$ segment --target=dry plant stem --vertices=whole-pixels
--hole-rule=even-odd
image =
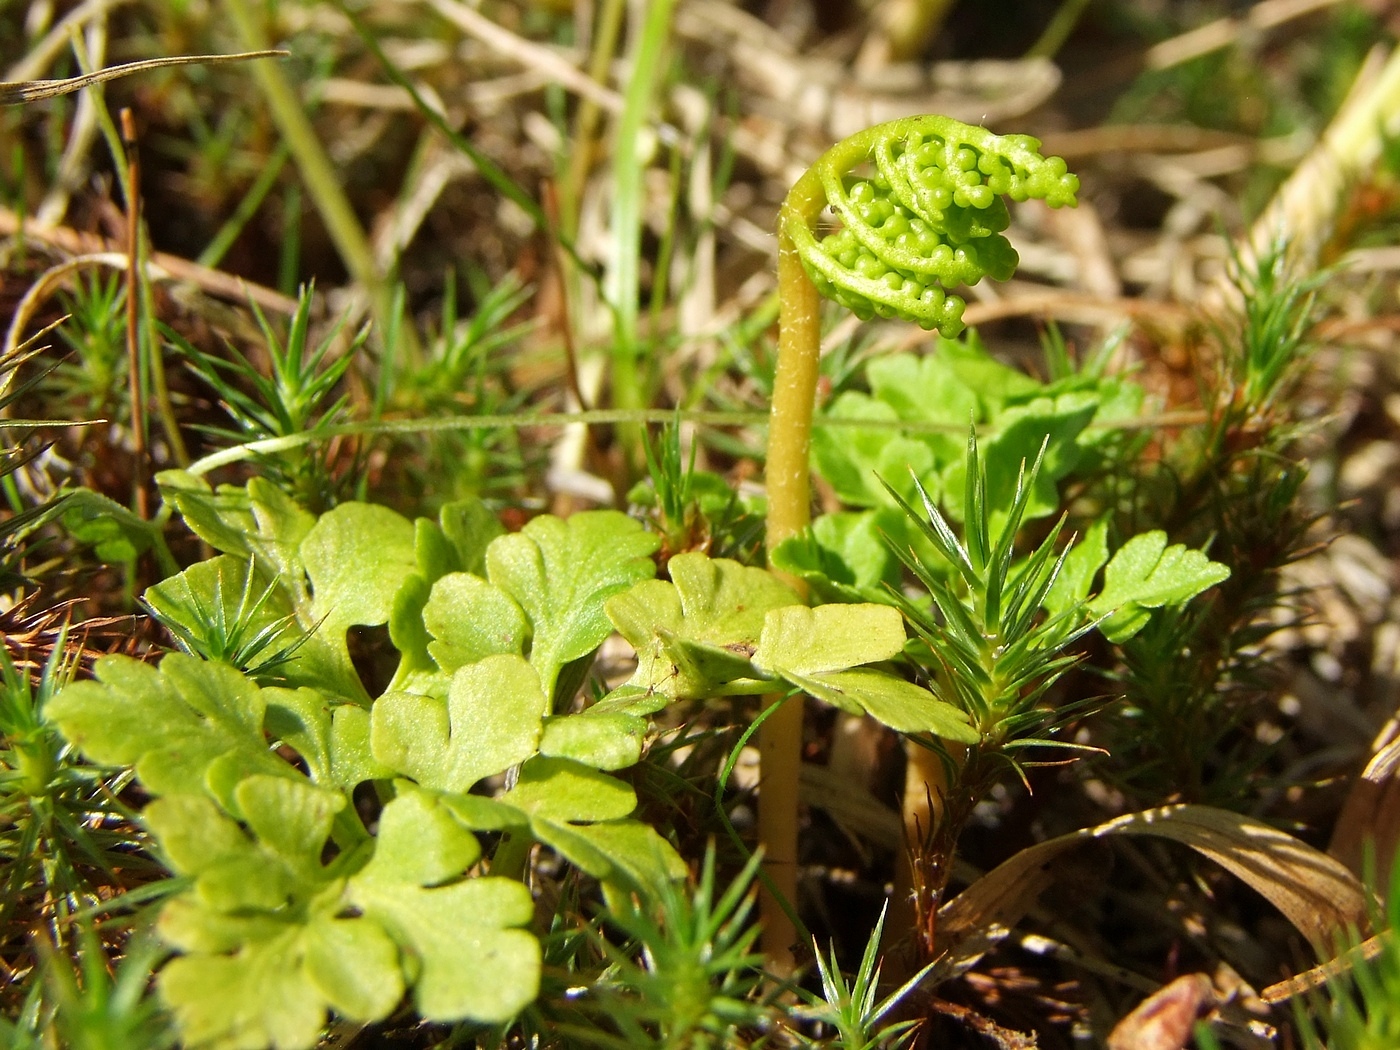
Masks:
[[[147,490],[148,465],[146,443],[146,421],[141,366],[139,321],[141,286],[139,270],[140,210],[140,170],[134,119],[130,109],[124,108],[120,111],[121,133],[127,161],[127,202],[126,335],[133,458],[133,509],[143,519],[149,518],[149,496]]]
[[[1271,1005],[1284,1002],[1291,998],[1309,993],[1338,977],[1353,971],[1357,963],[1374,959],[1385,951],[1395,935],[1394,930],[1385,930],[1337,956],[1293,977],[1266,987],[1260,993],[1261,1001]]]
[[[85,95],[92,102],[98,123],[118,171],[122,193],[127,207],[126,251],[128,344],[134,365],[130,370],[140,384],[139,394],[152,393],[174,459],[182,467],[188,464],[188,457],[166,386],[163,362],[156,340],[148,333],[143,354],[139,321],[143,310],[147,319],[155,315],[149,281],[142,279],[146,272],[145,259],[148,249],[140,219],[141,205],[140,167],[136,147],[135,121],[129,111],[122,110],[119,126],[112,118],[100,87],[95,87]],[[134,454],[137,460],[134,482],[139,493],[145,486],[143,473],[150,468],[145,451],[149,430],[144,409],[133,415],[133,433],[138,435],[140,444]],[[137,497],[133,507],[147,505],[145,497]],[[79,53],[85,67],[91,64]]]
[[[553,49],[526,39],[497,24],[471,6],[458,0],[427,0],[428,4],[444,18],[499,53],[524,67],[537,70],[554,82],[603,108],[618,114],[626,107],[623,98],[603,83],[601,77],[583,72]]]
[[[1263,0],[1251,6],[1246,14],[1239,18],[1222,18],[1157,44],[1146,52],[1145,64],[1148,69],[1157,70],[1169,68],[1232,45],[1252,35],[1259,35],[1289,21],[1338,4],[1341,0]]]
[[[924,884],[925,879],[915,879],[915,860],[924,861],[925,844],[934,839],[933,832],[944,822],[948,784],[946,767],[934,751],[907,740],[904,745],[907,759],[902,808],[904,847],[896,852],[895,890],[890,905],[890,920],[886,925],[886,949],[905,942],[910,931],[915,931],[920,909],[915,899],[915,887]],[[954,761],[961,765],[966,749],[953,745],[945,745]]]
[[[1056,289],[1018,291],[994,302],[975,302],[969,304],[962,316],[969,328],[1008,318],[1033,316],[1091,326],[1115,325],[1128,321],[1138,322],[1146,321],[1157,327],[1175,331],[1184,329],[1192,318],[1191,311],[1178,304],[1122,297],[1107,298]],[[899,349],[907,349],[907,344],[899,344]],[[911,342],[920,336],[910,336]]]
[[[131,62],[92,71],[81,76],[54,80],[0,81],[0,105],[17,105],[74,93],[84,88],[152,69],[188,65],[207,65],[243,61],[258,58],[287,56],[289,52],[277,50],[267,50],[229,55],[197,56],[175,56]]]

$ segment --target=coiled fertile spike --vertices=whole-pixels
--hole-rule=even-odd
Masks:
[[[887,267],[909,277],[921,276],[936,279],[945,287],[976,283],[985,273],[977,264],[944,249],[968,243],[969,238],[949,238],[949,229],[886,197],[885,208],[877,209],[872,204],[854,204],[853,199],[867,197],[870,183],[857,183],[851,192],[846,191],[839,176],[831,174],[829,184],[824,185],[828,201],[843,223],[842,233],[848,234],[872,255],[879,258]],[[923,219],[924,227],[920,235],[900,243],[901,236],[914,229],[913,222]],[[844,246],[844,241],[835,242],[836,235],[829,235],[820,242],[823,249],[833,253],[837,244]]]
[[[891,190],[908,210],[943,229],[947,243],[959,243],[1000,233],[1010,225],[1010,215],[999,197],[985,207],[979,208],[958,205],[953,201],[957,185],[941,171],[921,161],[920,156],[927,157],[928,145],[916,149],[905,149],[899,152],[887,148],[877,150],[875,160],[880,173],[891,185]],[[1010,178],[1006,176],[999,180],[1009,186]]]
[[[1019,257],[1003,235],[1010,221],[1003,196],[1016,201],[1039,198],[1054,208],[1074,204],[1079,182],[1060,158],[1041,156],[1037,139],[1022,135],[1002,136],[943,117],[931,116],[895,121],[868,130],[830,150],[815,166],[826,200],[841,221],[843,228],[818,242],[808,227],[789,232],[809,275],[821,293],[837,300],[861,317],[897,316],[951,336],[961,329],[962,299],[945,291],[986,278],[1005,280],[1013,273]],[[863,161],[874,162],[875,176],[848,180],[849,170]]]

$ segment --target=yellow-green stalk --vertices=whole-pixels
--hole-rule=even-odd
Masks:
[[[1015,269],[1017,254],[1000,232],[1010,223],[1002,195],[1018,201],[1041,198],[1053,207],[1074,203],[1078,182],[1059,158],[1042,158],[1038,141],[1027,136],[1001,136],[940,116],[922,116],[881,124],[834,145],[792,186],[778,220],[780,329],[766,472],[768,497],[767,550],[806,529],[810,519],[809,446],[819,365],[819,296],[831,297],[862,317],[900,317],[950,337],[962,330],[963,300],[948,291],[988,276],[1005,281]],[[769,715],[759,730],[761,765],[759,832],[769,884],[792,905],[796,905],[798,783],[801,757],[802,705],[795,699]],[[770,970],[790,971],[795,928],[772,896],[763,899],[764,947]],[[834,209],[841,228],[818,241],[811,226],[826,205]],[[922,809],[928,792],[910,790],[905,801]],[[866,163],[874,168],[868,176],[851,175]],[[940,784],[926,790],[941,795]],[[802,592],[801,581],[787,580]]]

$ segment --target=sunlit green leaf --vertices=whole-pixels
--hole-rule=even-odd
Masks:
[[[875,669],[855,668],[847,670],[801,675],[789,672],[784,676],[811,695],[851,713],[863,713],[900,732],[911,733],[929,732],[944,739],[974,745],[981,736],[969,723],[967,715],[958,708],[938,699],[926,688]]]
[[[347,881],[320,861],[335,810],[344,805],[343,797],[294,781],[251,776],[238,789],[250,830],[243,831],[206,799],[184,796],[152,803],[147,818],[178,870],[195,876],[194,887],[168,903],[161,918],[162,934],[188,953],[162,970],[161,993],[180,1019],[188,1041],[218,1045],[311,1047],[330,1007],[350,1018],[370,1020],[387,1015],[410,983],[420,1012],[429,1019],[498,1022],[509,1018],[535,997],[539,975],[539,946],[526,927],[534,914],[529,892],[519,882],[496,878],[460,878],[481,854],[475,838],[435,797],[408,787],[384,808],[373,858]]]
[[[890,659],[900,654],[906,641],[904,621],[897,609],[886,605],[861,604],[857,605],[829,605],[812,608],[793,606],[771,611],[767,614],[759,646],[753,656],[754,663],[764,670],[781,675],[806,675],[839,670]]]
[[[559,821],[607,821],[628,816],[636,807],[636,796],[632,788],[622,781],[568,759],[537,757],[522,766],[517,785],[500,800],[532,816]]]
[[[769,573],[726,559],[711,559],[700,553],[685,553],[672,558],[668,566],[672,581],[646,581],[607,602],[607,615],[638,652],[638,667],[630,683],[675,699],[706,697],[722,684],[754,675],[750,659],[761,633],[767,611],[797,603],[796,593]]]
[[[436,581],[422,613],[422,622],[433,639],[427,643],[428,652],[439,667],[448,672],[491,655],[522,652],[530,630],[524,614],[512,598],[498,587],[482,578],[465,572],[454,572]]]
[[[492,542],[486,552],[487,575],[491,582],[511,596],[528,618],[532,633],[530,658],[552,706],[558,673],[567,664],[593,651],[612,630],[603,608],[608,598],[656,572],[650,556],[659,546],[659,537],[644,531],[639,523],[614,510],[577,513],[565,521],[548,515],[531,520],[521,532],[501,536]]]
[[[522,657],[509,654],[494,656],[459,669],[453,677],[446,702],[412,693],[388,693],[376,702],[371,719],[371,746],[374,759],[433,790],[466,792],[481,778],[500,772],[536,753],[544,714],[544,698],[535,671]]]
[[[1231,572],[1225,565],[1211,561],[1203,551],[1188,549],[1182,544],[1168,546],[1166,533],[1157,530],[1133,537],[1117,551],[1104,569],[1104,589],[1088,603],[1093,615],[1105,617],[1100,628],[1111,641],[1122,642],[1145,626],[1152,608],[1180,604],[1228,578]]]
[[[320,517],[302,542],[299,551],[313,590],[312,614],[326,635],[339,640],[351,625],[379,625],[388,622],[396,592],[417,567],[413,524],[388,508],[362,503],[343,503]]]
[[[539,745],[539,752],[545,756],[571,759],[585,765],[604,770],[616,770],[632,766],[639,760],[647,726],[644,718],[625,713],[594,712],[590,710],[582,713],[547,719]]]
[[[236,784],[241,777],[257,772],[288,776],[300,776],[291,766],[270,752],[262,725],[268,700],[262,690],[231,667],[172,652],[163,659],[158,669],[119,654],[102,658],[95,667],[95,680],[72,683],[50,702],[47,714],[78,749],[96,763],[134,766],[144,785],[155,794],[199,794],[216,788],[208,781],[211,768],[220,763],[224,785]],[[235,801],[224,792],[220,800],[237,813]]]

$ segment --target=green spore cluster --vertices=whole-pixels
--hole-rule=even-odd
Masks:
[[[962,285],[973,285],[986,276],[1005,281],[1014,273],[1019,256],[1002,233],[1011,221],[1003,197],[1019,202],[1038,198],[1053,207],[1074,205],[1079,183],[1061,158],[1041,156],[1037,139],[1021,135],[1001,136],[942,117],[922,117],[893,122],[870,129],[862,160],[873,162],[876,171],[868,177],[849,177],[840,161],[850,160],[850,150],[834,149],[816,165],[827,203],[841,222],[841,228],[817,241],[807,229],[794,234],[805,268],[818,290],[866,320],[874,316],[906,319],[951,337],[961,331],[965,301],[950,291]]]

